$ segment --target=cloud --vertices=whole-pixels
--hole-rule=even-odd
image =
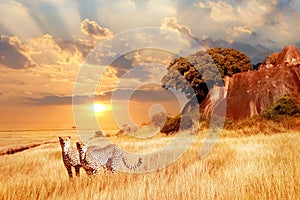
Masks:
[[[209,9],[210,11],[209,17],[213,20],[219,22],[225,22],[235,20],[236,18],[234,11],[234,8],[229,4],[225,2],[221,1],[215,2],[211,1],[208,1],[204,2],[200,2],[196,5],[200,8],[203,9]]]
[[[300,13],[294,3],[298,1],[290,0],[286,1],[282,0],[263,0],[247,1],[239,0],[223,1],[219,0],[215,1],[206,0],[202,1],[199,1],[196,5],[201,15],[197,15],[203,27],[194,27],[190,25],[193,29],[193,33],[205,32],[209,37],[221,39],[226,39],[229,41],[236,41],[254,44],[261,44],[267,46],[270,48],[277,48],[298,41],[297,34],[293,34],[298,30]],[[270,44],[267,40],[271,38],[277,43],[275,44]],[[194,19],[190,19],[192,24],[196,24],[196,16]]]
[[[40,28],[33,18],[30,12],[23,4],[16,1],[6,0],[2,0],[4,1],[0,1],[0,23],[10,34],[15,35],[22,38],[29,38],[33,36],[37,36],[42,34],[42,32]]]
[[[8,67],[14,69],[20,69],[48,65],[58,65],[79,64],[83,61],[85,56],[95,47],[95,43],[84,40],[78,40],[73,42],[55,38],[49,34],[45,34],[45,35],[21,41],[17,36],[12,36],[0,35],[0,64]]]
[[[70,96],[64,96],[66,97],[53,95],[51,96],[47,96],[40,98],[27,98],[25,99],[29,101],[28,104],[41,105],[71,105],[72,103],[72,97]]]
[[[31,48],[27,53],[39,66],[46,65],[62,65],[74,63],[78,64],[82,62],[84,58],[83,59],[82,54],[78,48],[77,49],[76,43],[65,42],[61,39],[57,39],[52,36],[53,35],[46,34],[44,36],[38,37],[33,38],[26,41],[27,45]]]
[[[103,39],[108,38],[112,36],[113,36],[113,32],[111,31],[107,28],[102,28],[98,23],[94,21],[90,21],[89,19],[85,19],[80,23],[81,31],[82,33],[87,36],[90,36],[97,39]]]
[[[119,100],[124,101],[124,100],[140,102],[167,101],[171,101],[177,98],[171,91],[162,89],[162,88],[157,89],[157,87],[149,87],[153,89],[147,89],[143,90],[143,89],[132,90],[128,89],[119,89],[112,91],[107,91],[101,94],[95,95],[95,101],[102,101]],[[28,97],[24,99],[26,104],[35,105],[72,105],[72,103],[81,104],[87,104],[93,102],[94,97],[90,96],[75,96],[77,97],[70,96],[49,95],[41,97],[33,97]],[[73,98],[77,99],[73,102],[72,100]]]
[[[171,91],[162,89],[163,88],[157,89],[156,87],[151,90],[151,89],[144,90],[140,89],[134,90],[126,89],[122,90],[120,89],[112,91],[108,91],[102,94],[103,95],[98,95],[96,96],[96,100],[102,101],[109,100],[125,100],[141,102],[165,101],[169,101],[174,100],[175,96],[174,95]]]
[[[236,38],[237,37],[238,37],[244,34],[251,35],[255,36],[256,34],[255,29],[249,26],[244,25],[246,26],[235,26],[226,30],[226,33],[231,36]]]
[[[168,17],[161,20],[161,28],[163,28],[176,31],[189,35],[192,35],[191,30],[190,28],[184,25],[179,24],[177,18],[175,17]]]
[[[203,9],[208,7],[205,3],[201,2],[200,2],[196,4],[196,6]]]
[[[20,39],[16,36],[12,37],[1,35],[0,38],[0,47],[1,45],[0,52],[0,64],[1,64],[14,69],[20,69],[25,68],[34,67],[35,65],[31,58],[26,55],[26,51],[27,51],[29,47],[23,43],[22,43]]]
[[[125,56],[126,59],[132,60],[132,66],[142,66],[146,64],[153,63],[159,64],[158,63],[166,65],[166,68],[173,59],[174,57],[175,56],[171,53],[166,51],[155,49],[144,49],[142,50],[134,51],[127,54]]]
[[[244,24],[250,26],[261,26],[265,24],[269,20],[271,16],[267,14],[269,14],[276,10],[278,11],[277,14],[282,12],[277,9],[280,2],[272,0],[262,1],[264,0],[259,0],[255,1],[236,1],[232,2],[228,1],[206,1],[198,3],[197,6],[198,8],[208,10],[210,19],[218,23],[223,23],[224,27],[234,23]]]
[[[72,93],[73,86],[78,70],[86,55],[94,48],[95,43],[87,40],[66,41],[59,38],[55,38],[48,34],[45,35],[21,41],[18,37],[0,36],[0,70],[1,90],[8,96],[40,97],[46,94],[68,95]],[[23,75],[16,75],[16,73],[21,74]]]
[[[108,19],[111,30],[112,29],[116,32],[120,32],[129,30],[134,28],[147,27],[154,27],[158,26],[157,22],[166,17],[171,16],[176,16],[177,11],[175,7],[176,5],[176,1],[168,0],[160,1],[162,0],[147,0],[147,2],[144,0],[116,0],[112,1],[106,1],[98,6],[97,15],[95,19],[103,20]],[[105,6],[101,5],[105,3]]]

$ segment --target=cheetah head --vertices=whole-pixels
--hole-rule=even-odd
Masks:
[[[63,138],[59,136],[59,141],[61,146],[64,150],[68,150],[66,149],[70,148],[71,144],[71,136],[67,136],[66,138]]]
[[[87,151],[87,145],[85,144],[79,143],[81,142],[76,142],[76,146],[78,151],[80,155],[80,158],[83,159],[84,159],[86,151]]]

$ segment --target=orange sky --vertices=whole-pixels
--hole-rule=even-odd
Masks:
[[[72,105],[21,105],[9,104],[3,105],[0,106],[1,111],[0,114],[0,123],[3,127],[2,128],[8,127],[14,129],[14,124],[16,129],[22,129],[22,127],[32,129],[46,129],[53,128],[58,129],[71,128],[72,126],[76,126],[73,115]],[[98,103],[102,103],[107,106],[107,110],[96,113],[93,110],[93,105],[86,105],[83,112],[79,114],[87,116],[85,121],[79,121],[76,123],[82,123],[81,125],[88,129],[105,129],[117,129],[121,128],[123,124],[129,124],[128,117],[129,115],[133,122],[137,125],[150,121],[150,108],[154,105],[161,105],[165,109],[167,113],[176,114],[180,111],[177,101],[169,102],[145,102],[147,103],[130,101],[129,106],[129,112],[128,116],[124,110],[120,112],[117,105],[115,106],[114,111],[117,117],[113,116],[110,102],[97,102]],[[91,119],[95,117],[97,119],[100,126],[91,124]],[[118,119],[127,119],[124,121]]]

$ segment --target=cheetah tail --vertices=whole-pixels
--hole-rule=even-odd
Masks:
[[[142,165],[142,158],[139,158],[138,163],[134,166],[130,165],[128,162],[127,158],[125,157],[123,157],[122,160],[125,166],[130,169],[134,170],[138,168]]]

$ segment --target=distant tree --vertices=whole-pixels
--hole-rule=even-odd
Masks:
[[[104,135],[102,131],[100,129],[99,131],[95,131],[95,137],[104,137]]]
[[[190,116],[186,115],[180,115],[180,114],[173,117],[169,116],[167,116],[166,121],[164,125],[161,130],[161,132],[166,134],[169,135],[174,134],[180,130],[186,130],[192,128],[193,124],[192,118]]]
[[[151,121],[154,125],[159,127],[163,127],[164,123],[165,125],[166,118],[167,116],[165,112],[159,112],[161,113],[157,113],[152,116],[151,117]]]

